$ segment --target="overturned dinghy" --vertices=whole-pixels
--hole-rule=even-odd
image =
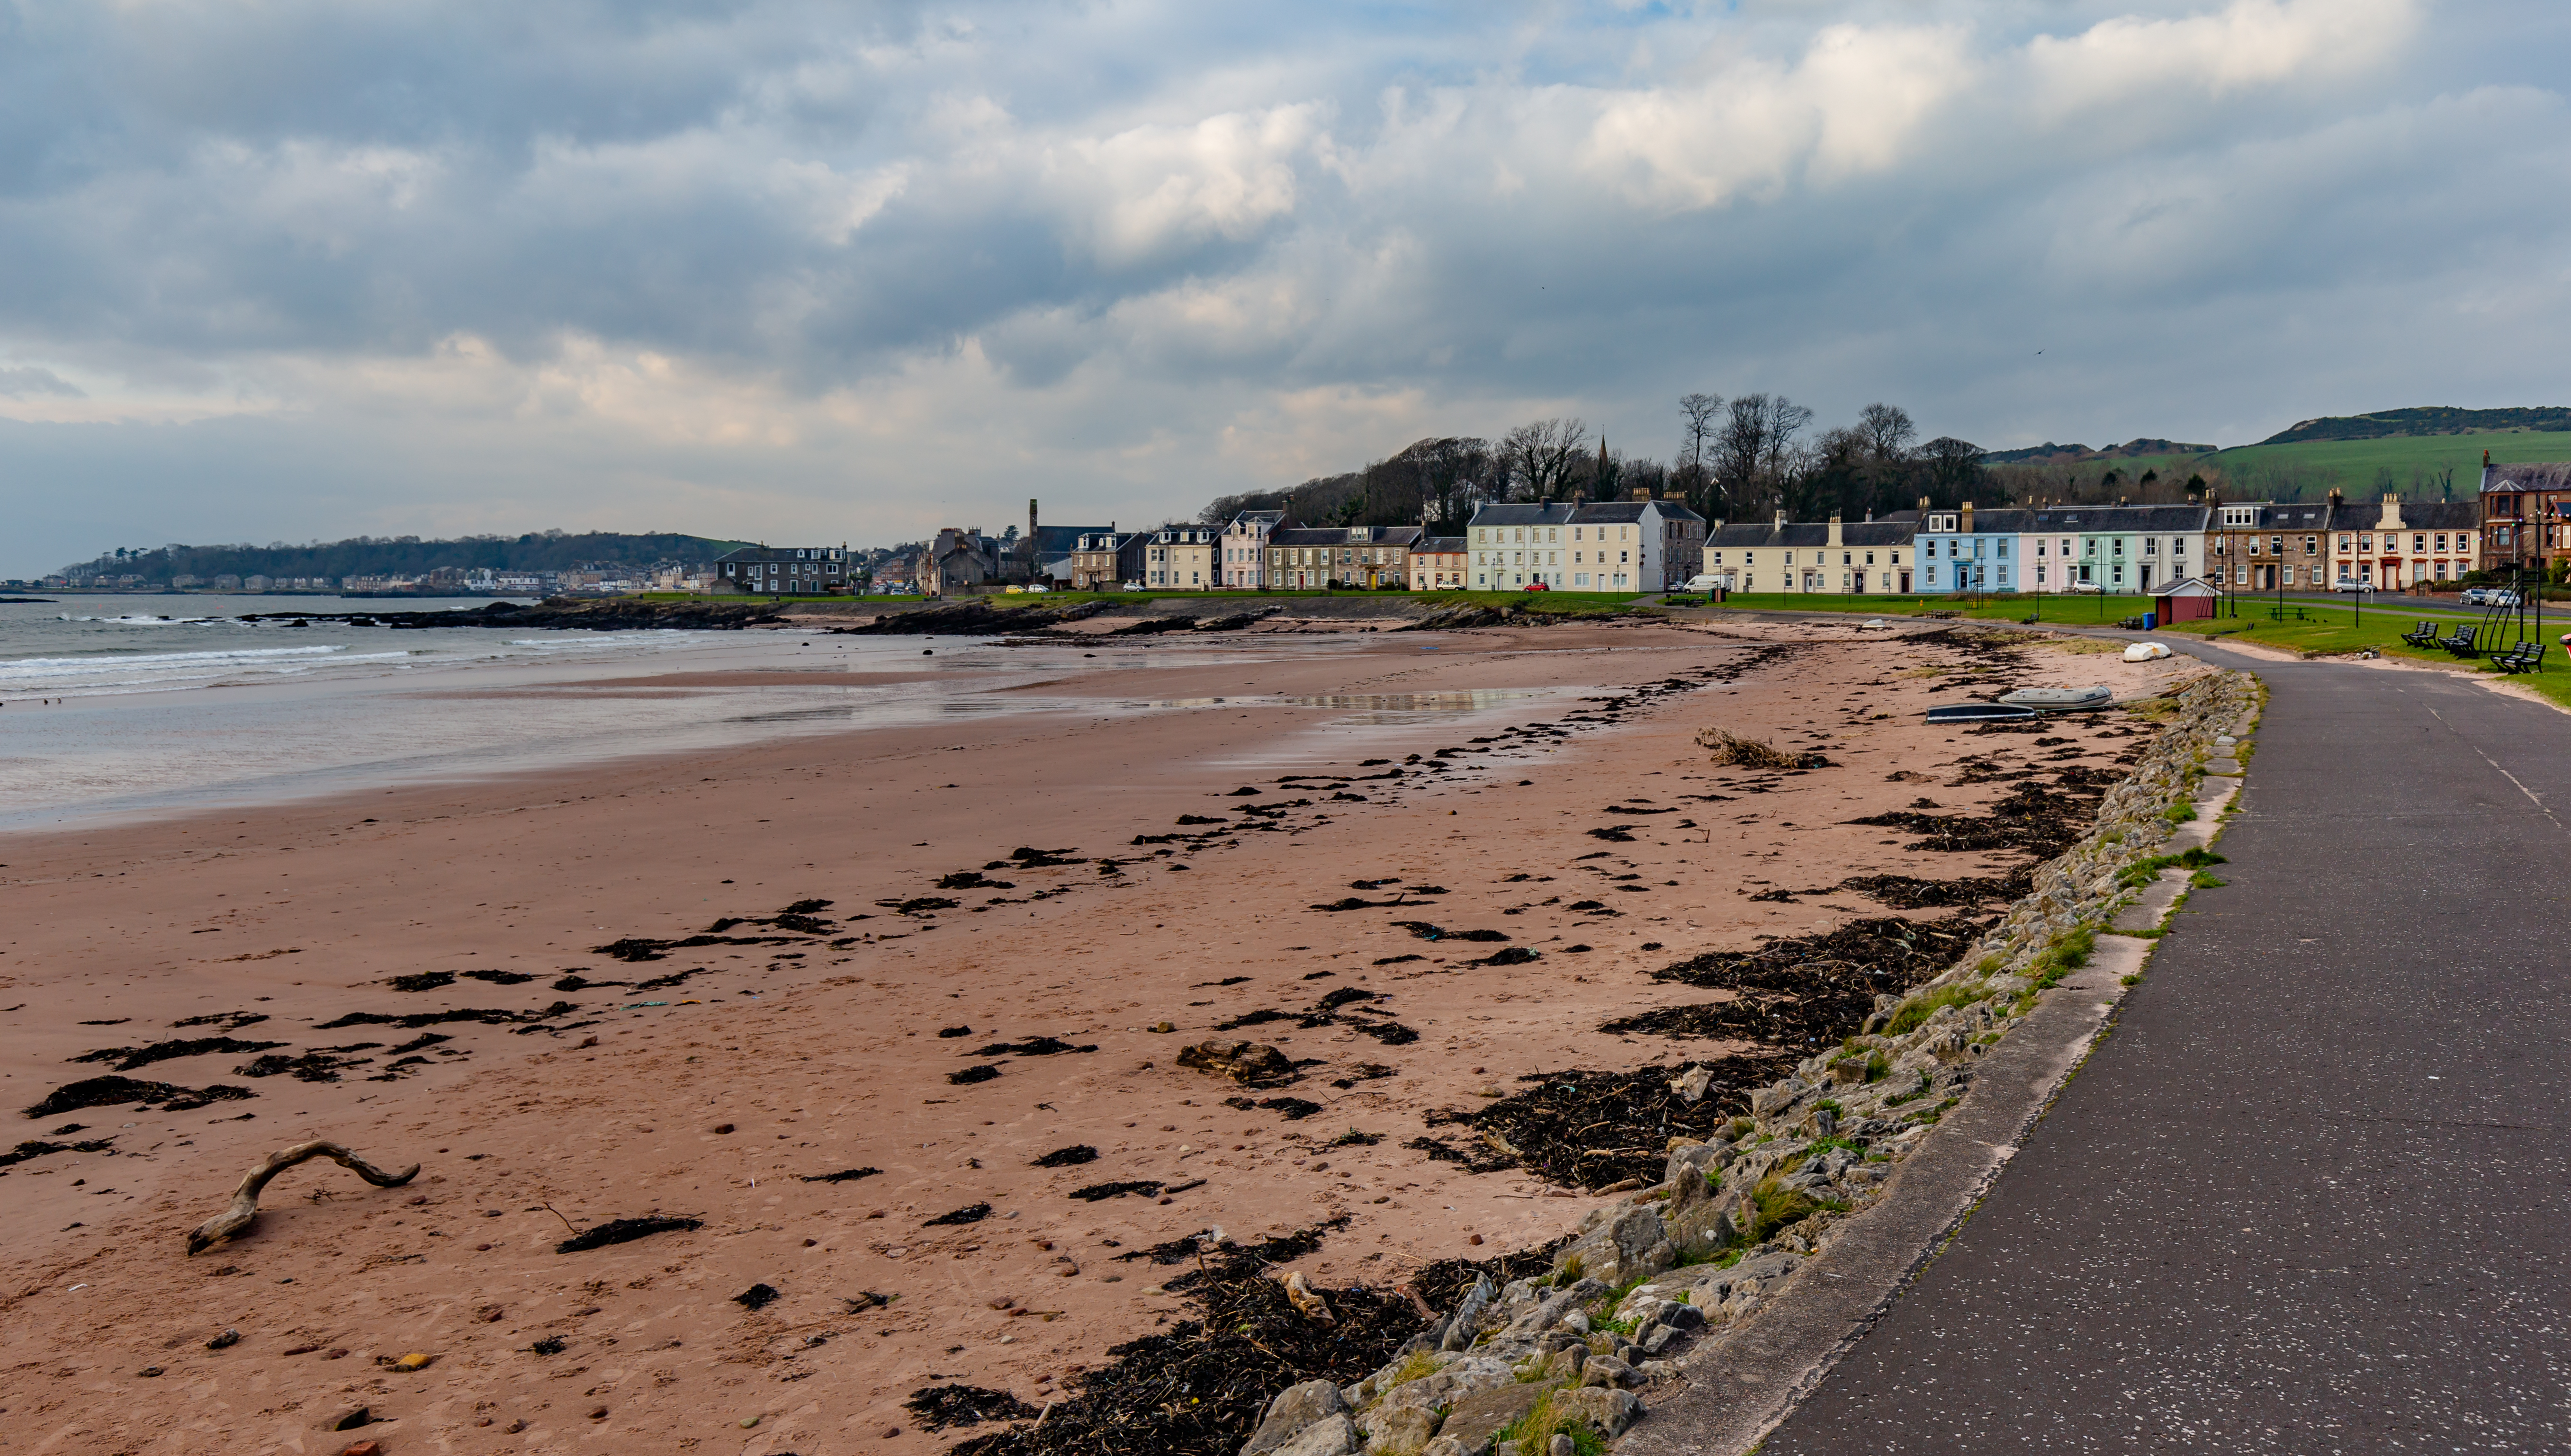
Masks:
[[[2016,690],[2000,696],[1998,703],[2027,708],[2039,713],[2058,713],[2104,709],[2112,704],[2113,694],[2109,686],[2100,685],[2084,688],[2032,688]]]
[[[2004,703],[1976,703],[1937,705],[1928,709],[1925,716],[1929,724],[1973,724],[2027,720],[2039,717],[2035,709]]]

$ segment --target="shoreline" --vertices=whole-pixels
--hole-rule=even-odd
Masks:
[[[1597,1204],[1519,1172],[1475,1175],[1412,1150],[1424,1113],[1563,1069],[1708,1060],[1732,1044],[1598,1033],[1599,1023],[1671,999],[1643,974],[1697,950],[1888,912],[1849,892],[1750,897],[1917,863],[1842,821],[1919,795],[1884,773],[1970,749],[1897,710],[1936,684],[1882,673],[1884,654],[1942,654],[1936,642],[1798,645],[1729,685],[1701,679],[1796,633],[1712,634],[1659,625],[1477,633],[1426,659],[1414,639],[1373,639],[1351,656],[1141,668],[1164,695],[1481,692],[1698,681],[1625,707],[1504,699],[1472,735],[1437,721],[1319,729],[1324,709],[978,723],[787,740],[655,760],[496,785],[430,785],[149,826],[0,839],[0,857],[57,871],[5,884],[19,931],[0,954],[0,995],[17,1004],[6,1086],[34,1094],[94,1071],[63,1060],[193,1015],[255,1015],[224,1034],[348,1061],[336,1083],[232,1076],[246,1052],[172,1058],[122,1075],[259,1094],[185,1114],[71,1113],[118,1154],[54,1154],[15,1166],[12,1360],[90,1373],[0,1380],[8,1406],[57,1408],[69,1380],[131,1392],[145,1357],[199,1381],[247,1363],[306,1404],[372,1378],[402,1418],[445,1430],[483,1402],[564,1433],[561,1370],[616,1371],[609,1421],[633,1440],[705,1434],[762,1408],[765,1430],[880,1435],[927,1384],[1008,1388],[1040,1403],[1115,1340],[1184,1312],[1120,1254],[1221,1225],[1247,1239],[1349,1216],[1298,1268],[1318,1283],[1390,1285],[1431,1261],[1547,1242]],[[322,1167],[281,1179],[253,1234],[192,1264],[173,1250],[244,1167],[308,1124],[382,1163],[426,1162],[417,1207]],[[1841,766],[1727,795],[1692,734],[1715,722],[1786,744],[1808,737]],[[356,1291],[327,1311],[270,1311],[223,1356],[186,1343],[240,1289],[287,1278]],[[1323,1064],[1251,1094],[1174,1062],[1181,1048],[1222,1034]],[[779,918],[810,898],[827,937],[662,949],[652,964],[590,953],[621,940],[685,941],[725,917]],[[581,1223],[667,1211],[707,1218],[707,1228],[566,1257],[548,1202]],[[299,1028],[293,1021],[547,1007],[575,1010],[513,1025]],[[1398,919],[1497,931],[1535,958],[1494,968],[1406,930]],[[358,1353],[436,1352],[431,1370],[400,1377],[278,1352],[325,1336]],[[1137,845],[1188,817],[1238,823],[1236,804],[1287,801],[1272,828]],[[971,907],[936,883],[963,875],[1010,882]],[[1161,1184],[1153,1195],[1066,1197],[1117,1181]],[[387,1084],[390,1046],[438,1034]],[[754,1313],[730,1300],[757,1282],[784,1297]],[[1041,1172],[1026,1163],[1077,1146],[1098,1158]],[[1936,874],[1989,873],[1985,856],[1947,854]],[[230,1432],[310,1428],[301,1408]],[[442,972],[459,979],[409,994],[388,978]],[[1365,992],[1297,1026],[1331,987]],[[1396,1046],[1348,1006],[1418,1034]],[[666,992],[605,987],[694,971]],[[1012,868],[1027,845],[1073,863]],[[556,1329],[570,1356],[522,1353]],[[982,1202],[987,1218],[920,1227]],[[1378,1143],[1321,1148],[1351,1126]],[[1308,909],[1348,896],[1401,905]]]

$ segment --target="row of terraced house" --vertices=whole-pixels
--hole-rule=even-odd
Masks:
[[[2531,529],[2501,518],[2485,525],[2476,502],[2347,501],[2335,493],[2315,503],[2235,502],[1935,509],[1921,508],[1857,522],[1796,523],[1779,514],[1772,522],[1718,525],[1709,539],[1703,573],[1716,585],[1740,593],[1917,594],[2094,592],[2149,595],[2191,578],[2235,591],[2327,590],[2343,585],[2394,591],[2451,581],[2506,557],[2513,540],[2532,540],[2536,531],[2571,533],[2571,481],[2565,481],[2560,507],[2529,506],[2550,513]]]

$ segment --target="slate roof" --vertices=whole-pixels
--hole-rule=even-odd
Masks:
[[[2029,521],[2021,530],[2026,532],[2067,531],[2106,534],[2146,534],[2189,533],[2220,528],[2212,525],[2212,507],[2204,505],[2166,504],[2107,506],[2049,506],[2017,511]],[[2267,529],[2268,513],[2280,508],[2263,508],[2262,525],[2255,529]]]
[[[1465,537],[1423,537],[1411,549],[1417,554],[1465,554],[1469,548]]]
[[[2478,501],[2444,502],[2413,502],[2405,500],[2399,503],[2400,531],[2472,531],[2480,525]],[[2338,505],[2325,529],[2331,531],[2377,531],[2381,515],[2381,502],[2349,502]]]
[[[1602,502],[1579,506],[1571,518],[1571,522],[1581,524],[1604,523],[1631,523],[1640,521],[1645,511],[1657,508],[1664,519],[1687,521],[1705,519],[1681,502],[1666,500],[1645,501]]]
[[[1828,548],[1828,523],[1789,522],[1781,528],[1771,521],[1723,525],[1712,532],[1706,544],[1710,548]],[[1869,522],[1842,522],[1840,546],[1852,549],[1909,546],[1917,533],[1917,521],[1880,520]]]
[[[1571,524],[1574,513],[1582,508],[1574,502],[1552,502],[1548,503],[1495,503],[1482,505],[1475,511],[1470,524],[1474,527],[1504,527]]]

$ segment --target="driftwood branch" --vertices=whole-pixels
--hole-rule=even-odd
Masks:
[[[189,1255],[194,1256],[247,1230],[256,1218],[258,1198],[265,1185],[282,1171],[313,1158],[324,1156],[355,1173],[368,1183],[379,1188],[399,1187],[409,1182],[420,1170],[417,1164],[395,1175],[376,1168],[342,1146],[326,1140],[314,1140],[271,1153],[246,1175],[227,1210],[189,1234]]]

